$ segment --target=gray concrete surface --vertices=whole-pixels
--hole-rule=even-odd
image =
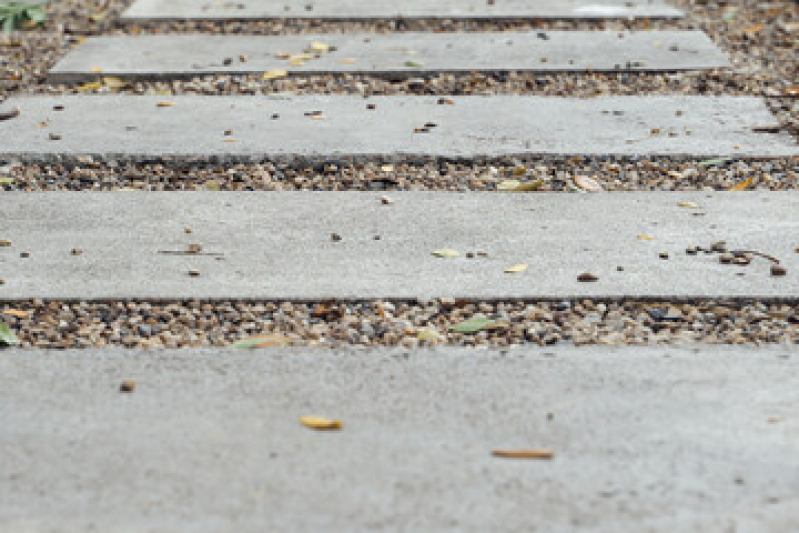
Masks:
[[[21,96],[10,98],[0,109],[21,108],[20,117],[0,123],[0,158],[18,157],[40,159],[88,154],[111,158],[190,157],[204,159],[216,157],[245,160],[337,160],[359,158],[425,159],[431,157],[465,158],[544,154],[571,155],[778,156],[799,155],[799,144],[787,133],[755,133],[751,128],[776,122],[760,99],[748,97],[663,96],[640,97],[627,96],[580,99],[504,95],[452,97],[453,105],[439,104],[439,97],[391,96],[366,98],[348,95],[278,96],[127,96],[123,95]],[[170,107],[156,107],[163,100],[175,104]],[[429,123],[436,125],[427,132],[419,132]]]
[[[199,2],[195,0],[137,0],[123,15],[122,19],[133,20],[166,19],[219,19],[286,18],[358,19],[391,18],[464,18],[468,19],[563,18],[591,19],[643,17],[650,18],[678,18],[683,16],[682,12],[665,2],[658,0],[498,0],[491,3],[481,0],[440,0],[433,2],[422,0],[406,0],[400,3],[389,0],[286,0],[279,2],[268,0],[243,0],[211,2]]]
[[[280,350],[242,353],[232,349],[148,353],[109,351],[0,351],[0,530],[17,533],[108,533],[316,531],[414,531],[656,533],[785,533],[799,529],[799,429],[798,348],[694,347],[664,347],[519,349],[504,353],[459,349],[405,352]],[[491,457],[492,449],[544,448],[556,452],[551,461],[519,461]],[[341,432],[319,433],[300,426],[298,418],[310,414],[342,419]],[[138,389],[130,395],[117,392],[121,380],[136,380]]]
[[[493,299],[596,297],[609,298],[799,298],[799,254],[795,253],[799,231],[799,192],[700,193],[661,192],[580,194],[401,192],[388,193],[394,204],[382,205],[379,193],[345,192],[264,192],[32,193],[3,193],[0,238],[10,240],[13,246],[0,248],[0,299],[52,298],[85,299],[147,298],[342,299],[455,297]],[[717,255],[685,255],[686,246],[707,246],[725,239],[730,249],[755,250],[778,257],[789,272],[785,277],[771,277],[769,260],[758,258],[748,267],[719,264]],[[202,243],[205,251],[223,256],[163,255],[159,251],[185,251],[191,243]],[[452,248],[464,255],[456,259],[434,257],[432,251]],[[595,283],[578,283],[577,276],[587,270],[601,278]],[[529,271],[508,275],[504,270],[518,263],[529,263]],[[467,259],[466,252],[486,251],[490,257]],[[679,207],[679,202],[695,202],[697,209]],[[69,254],[74,247],[84,250],[79,256]],[[340,234],[342,241],[332,242],[332,233]],[[662,251],[670,254],[668,261],[658,258]],[[650,235],[654,240],[640,240],[637,235]],[[189,277],[188,271],[197,270],[201,276]]]
[[[286,70],[293,74],[310,74],[358,72],[380,75],[404,73],[410,76],[444,72],[501,71],[571,71],[680,70],[716,68],[730,65],[726,56],[702,31],[652,31],[640,32],[559,31],[555,32],[485,33],[416,33],[279,36],[200,35],[107,36],[90,38],[67,54],[49,73],[54,82],[71,82],[104,76],[189,77],[204,74],[253,74],[275,70]],[[335,49],[297,66],[275,56],[280,54],[301,55],[313,43],[323,43]]]

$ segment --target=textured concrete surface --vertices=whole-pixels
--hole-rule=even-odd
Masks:
[[[286,18],[358,19],[387,18],[453,18],[482,19],[525,18],[583,18],[587,19],[655,17],[678,18],[684,16],[681,11],[659,0],[499,0],[489,3],[484,0],[439,0],[432,2],[425,0],[406,0],[401,2],[386,0],[284,0],[277,2],[270,0],[244,0],[212,2],[200,2],[196,0],[138,0],[123,14],[123,19],[219,19]]]
[[[53,81],[76,81],[102,76],[188,77],[203,74],[243,74],[285,69],[293,74],[363,72],[379,75],[402,73],[409,75],[443,72],[495,71],[676,70],[715,68],[728,66],[728,59],[702,31],[605,32],[601,31],[558,31],[554,32],[487,33],[427,33],[278,36],[199,35],[108,36],[90,38],[67,54],[49,73]],[[297,66],[275,56],[281,54],[300,55],[310,48],[313,43],[323,43],[335,49]]]
[[[696,193],[661,192],[582,194],[396,192],[387,194],[395,203],[383,206],[379,193],[343,192],[277,192],[19,193],[4,193],[0,206],[1,238],[10,240],[13,246],[0,248],[0,299],[47,298],[157,298],[348,299],[438,297],[484,298],[653,297],[661,298],[724,297],[799,298],[799,241],[799,192]],[[685,255],[686,246],[706,246],[725,239],[730,249],[755,250],[778,257],[789,272],[785,277],[770,276],[770,262],[759,257],[748,267],[719,264],[717,255]],[[159,251],[185,251],[191,243],[202,243],[205,251],[223,256],[159,255]],[[452,248],[464,255],[454,260],[434,257],[432,251]],[[586,270],[600,277],[597,283],[578,283],[577,276]],[[508,275],[504,270],[518,263],[529,263],[529,271]],[[466,252],[487,251],[488,258],[467,259]],[[695,202],[697,209],[679,207],[679,202]],[[84,250],[80,256],[69,254],[74,247]],[[670,260],[659,259],[661,252],[670,253]],[[640,240],[637,235],[650,235],[654,240]],[[199,277],[189,277],[189,270],[198,270]],[[334,232],[343,240],[331,241]]]
[[[497,96],[451,97],[455,105],[439,104],[440,97],[396,96],[366,98],[346,95],[280,96],[126,96],[122,95],[16,96],[0,105],[0,109],[21,108],[20,117],[0,123],[0,157],[42,159],[83,154],[136,158],[169,157],[294,160],[336,160],[362,158],[425,159],[431,157],[464,158],[543,154],[568,155],[609,155],[780,156],[799,155],[799,144],[787,133],[756,133],[751,128],[776,122],[760,99],[748,97],[661,96],[576,99],[555,97]],[[172,106],[157,107],[162,101]]]
[[[406,352],[194,350],[148,353],[105,350],[76,352],[0,351],[0,494],[0,530],[17,533],[137,532],[402,531],[669,533],[783,533],[799,530],[799,477],[795,466],[799,448],[798,387],[799,355],[796,347],[568,348],[514,350],[504,353],[460,349]],[[493,458],[492,449],[544,448],[556,452],[551,461],[524,461]],[[298,418],[310,414],[342,419],[341,432],[317,433],[299,425]],[[121,380],[135,380],[138,386],[132,395],[117,392]]]

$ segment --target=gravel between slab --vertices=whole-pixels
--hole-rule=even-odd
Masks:
[[[35,300],[0,304],[0,316],[17,334],[23,347],[50,348],[79,348],[113,346],[152,348],[181,348],[203,346],[223,346],[251,335],[269,334],[279,336],[269,344],[316,345],[331,347],[352,345],[416,347],[422,345],[509,346],[526,344],[549,345],[560,343],[597,344],[721,343],[728,344],[799,343],[799,302],[752,302],[706,301],[690,303],[631,301],[616,302],[591,300],[552,302],[471,302],[444,299],[427,301],[310,302],[175,301],[75,302]],[[485,317],[495,321],[493,325],[477,333],[450,332],[450,326],[474,317]]]

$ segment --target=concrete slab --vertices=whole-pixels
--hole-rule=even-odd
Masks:
[[[561,155],[784,156],[799,155],[799,146],[788,133],[756,133],[752,128],[776,121],[760,99],[748,97],[665,96],[580,99],[504,95],[455,97],[386,96],[369,98],[347,95],[278,96],[129,96],[125,95],[21,96],[8,99],[0,109],[21,108],[20,117],[0,123],[0,157],[44,160],[86,154],[109,158],[144,158],[163,157],[203,159],[313,161],[360,159],[384,159],[473,158],[548,154]]]
[[[799,356],[796,347],[704,347],[552,348],[502,352],[456,349],[404,352],[278,350],[241,353],[231,349],[172,352],[68,351],[0,351],[0,433],[4,460],[0,462],[0,530],[25,533],[130,532],[399,531],[659,533],[725,531],[780,533],[799,530],[799,479],[793,466],[799,450],[799,392],[795,385]],[[546,448],[556,453],[550,461],[524,461],[493,458],[492,449]],[[340,432],[315,432],[299,425],[299,416],[310,414],[342,419]],[[121,380],[135,380],[138,386],[132,395],[117,392]]]
[[[279,18],[354,19],[400,18],[491,19],[554,18],[577,19],[633,18],[679,18],[683,16],[683,12],[660,0],[496,0],[490,3],[483,0],[440,0],[434,3],[423,0],[406,0],[400,3],[388,0],[285,0],[278,2],[271,0],[243,0],[224,2],[199,2],[195,0],[137,0],[122,16],[123,20],[194,19],[256,19]]]
[[[295,300],[450,297],[484,299],[597,298],[748,298],[799,299],[799,254],[795,253],[799,231],[799,192],[780,192],[712,193],[665,192],[586,194],[547,194],[412,192],[388,194],[395,203],[383,206],[379,193],[340,192],[226,193],[215,192],[117,193],[4,193],[0,211],[3,239],[11,240],[13,246],[0,248],[0,299],[188,299],[195,298],[286,299]],[[718,255],[685,255],[686,246],[706,246],[725,239],[731,249],[754,250],[777,257],[788,270],[787,277],[771,277],[769,260],[758,258],[748,267],[719,264]],[[186,250],[191,243],[202,243],[208,256],[162,254]],[[431,255],[433,251],[453,248],[463,255],[450,260]],[[577,276],[587,270],[600,278],[596,283],[578,283]],[[508,275],[504,270],[518,263],[529,263],[529,271]],[[465,258],[467,252],[487,251],[489,257]],[[693,202],[697,208],[681,207],[679,202]],[[69,254],[74,247],[84,250],[80,256]],[[667,261],[658,257],[663,251],[671,256]]]
[[[607,32],[603,31],[560,31],[556,32],[432,33],[415,33],[278,36],[243,36],[173,35],[92,37],[75,48],[50,71],[51,81],[69,82],[104,76],[164,78],[187,77],[208,74],[253,74],[275,70],[286,70],[292,74],[313,74],[353,72],[381,75],[402,73],[416,75],[443,72],[499,71],[650,71],[704,69],[729,66],[728,60],[703,31],[684,31]],[[286,57],[304,54],[314,42],[332,47],[331,52],[314,54],[318,58],[292,64]]]

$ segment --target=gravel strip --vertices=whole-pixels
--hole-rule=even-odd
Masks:
[[[489,302],[475,303],[441,300],[426,302],[390,302],[386,301],[294,303],[290,302],[216,302],[194,301],[155,302],[68,302],[36,300],[3,304],[1,316],[17,334],[23,347],[50,348],[78,348],[112,346],[152,348],[179,348],[203,346],[223,346],[252,335],[268,334],[277,336],[266,340],[272,345],[292,344],[330,346],[357,345],[417,347],[429,344],[507,346],[526,344],[550,345],[565,342],[577,344],[644,344],[697,342],[733,344],[756,343],[799,343],[799,302],[779,303],[749,302],[745,303],[708,301],[695,303],[574,301],[552,302]],[[494,322],[483,330],[473,333],[450,332],[453,325],[472,318],[488,318]]]
[[[575,157],[568,159],[546,158],[459,163],[441,161],[422,164],[389,164],[373,163],[331,164],[303,167],[275,163],[243,164],[222,167],[213,163],[188,162],[142,163],[116,161],[102,162],[87,158],[57,164],[30,164],[8,163],[0,166],[0,191],[88,191],[265,190],[269,191],[290,190],[407,190],[486,191],[497,190],[499,183],[511,180],[536,183],[539,191],[580,191],[573,181],[576,176],[586,176],[594,179],[607,191],[682,190],[725,190],[746,184],[748,190],[793,190],[799,188],[799,158],[745,161],[735,160],[717,160],[712,163],[666,159],[619,160]]]

